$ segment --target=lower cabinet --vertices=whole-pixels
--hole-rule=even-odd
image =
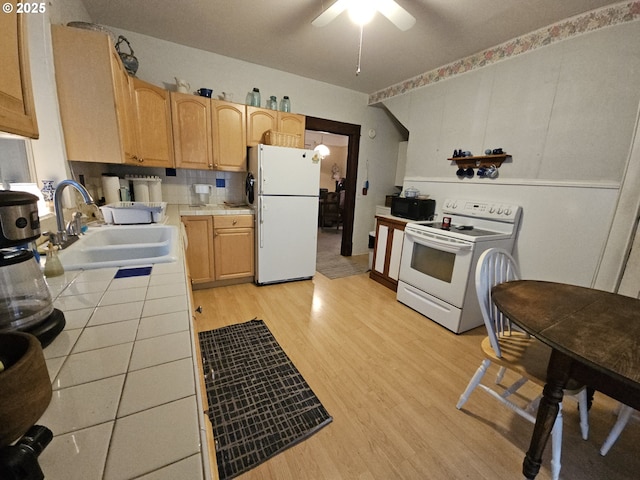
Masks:
[[[254,274],[254,215],[196,215],[181,217],[186,229],[188,241],[186,255],[191,281],[194,288],[204,288],[252,281]]]
[[[213,217],[214,236],[215,280],[225,280],[249,277],[254,277],[254,238],[253,215],[225,215]]]
[[[370,278],[378,282],[395,291],[397,287],[399,274],[401,253],[404,239],[404,230],[406,222],[392,219],[387,217],[376,216],[376,235],[372,269],[370,273]]]
[[[212,237],[213,227],[213,216],[198,215],[196,216],[183,216],[181,219],[185,227],[187,235],[188,243],[186,251],[186,258],[192,285],[196,285],[214,281],[214,257]]]

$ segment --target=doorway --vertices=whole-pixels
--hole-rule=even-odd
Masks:
[[[353,248],[353,231],[358,163],[359,148],[361,127],[360,125],[351,124],[307,116],[306,119],[306,130],[317,132],[325,132],[330,134],[341,135],[347,137],[347,154],[345,178],[343,186],[345,192],[344,197],[344,205],[342,217],[342,231],[340,253],[343,256],[351,256]]]
[[[326,147],[327,151],[323,153],[320,171],[320,193],[317,239],[317,262],[318,268],[321,272],[328,262],[339,261],[338,258],[348,258],[341,256],[341,249],[343,225],[345,191],[343,187],[347,172],[347,158],[348,136],[305,130],[305,148],[314,150],[318,148]]]

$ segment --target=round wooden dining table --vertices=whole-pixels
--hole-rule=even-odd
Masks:
[[[534,479],[539,471],[543,452],[558,412],[564,389],[569,379],[573,379],[636,409],[640,409],[640,300],[634,298],[585,287],[543,281],[521,280],[500,284],[492,288],[492,301],[511,321],[552,348],[552,353],[548,364],[546,384],[543,391],[530,444],[523,463],[523,474],[528,479]]]

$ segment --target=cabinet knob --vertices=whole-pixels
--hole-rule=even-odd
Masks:
[[[232,222],[233,225],[236,225],[237,223],[237,219],[234,219]]]
[[[203,309],[202,306],[199,306],[194,310],[198,313],[202,313]]]
[[[209,168],[213,168],[213,164],[208,164],[208,166]]]
[[[140,158],[137,159],[139,163],[141,163],[145,160],[144,159],[140,157]]]

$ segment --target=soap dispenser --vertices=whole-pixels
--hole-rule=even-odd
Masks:
[[[64,274],[64,269],[61,263],[57,254],[57,247],[50,242],[46,254],[46,259],[44,271],[44,275],[47,277],[54,277],[59,276]]]

